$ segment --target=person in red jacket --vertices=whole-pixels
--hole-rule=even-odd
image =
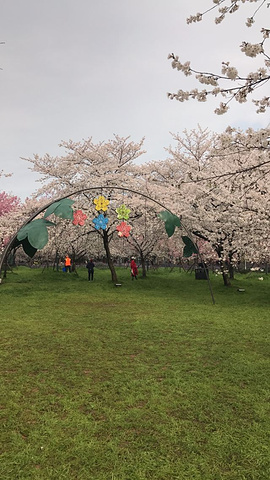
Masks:
[[[135,277],[136,281],[137,280],[138,272],[138,268],[135,261],[134,257],[132,257],[131,260],[131,265],[130,263],[131,271],[131,277],[133,281]]]

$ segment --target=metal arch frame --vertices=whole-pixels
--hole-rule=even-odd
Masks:
[[[126,191],[140,196],[153,202],[170,213],[170,214],[175,215],[174,213],[160,202],[154,199],[148,195],[144,193],[125,187],[121,187],[106,185],[101,186],[88,187],[71,192],[51,201],[39,209],[27,220],[25,221],[11,238],[4,250],[1,256],[0,261],[0,283],[2,283],[2,274],[3,266],[7,257],[9,253],[12,249],[14,243],[17,237],[19,230],[30,223],[32,221],[41,213],[51,206],[51,205],[64,199],[76,195],[89,191],[96,190],[101,190],[106,189]],[[202,258],[198,247],[196,247],[198,250],[198,254],[204,269],[208,283],[209,288],[213,304],[215,304],[215,301],[209,275]],[[181,220],[181,225],[185,231],[191,239],[194,245],[196,245],[192,238],[193,236],[189,230],[185,226]]]

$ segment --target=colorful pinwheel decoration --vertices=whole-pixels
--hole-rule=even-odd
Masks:
[[[130,231],[132,227],[129,225],[124,221],[122,221],[121,224],[116,227],[116,229],[118,232],[118,236],[121,237],[126,237],[126,238],[130,236]]]
[[[75,210],[73,216],[73,222],[71,222],[75,225],[78,225],[83,226],[87,217],[88,216],[81,211],[83,210]]]
[[[95,207],[97,211],[107,211],[110,201],[105,198],[104,196],[100,195],[99,197],[94,199],[94,204],[97,206]]]
[[[101,229],[106,230],[107,224],[108,222],[108,218],[104,217],[104,215],[103,214],[99,214],[98,216],[93,219],[94,226],[96,230],[97,230]]]
[[[127,220],[129,219],[129,215],[131,210],[127,208],[125,204],[122,204],[120,207],[116,208],[117,216],[118,219],[122,219]]]

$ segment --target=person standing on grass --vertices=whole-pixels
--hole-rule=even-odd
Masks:
[[[93,281],[94,271],[95,263],[94,265],[93,259],[91,259],[87,262],[86,267],[88,271],[88,281]]]
[[[133,256],[131,259],[131,265],[130,263],[131,271],[131,277],[133,281],[135,277],[136,281],[137,280],[138,272],[138,268],[136,264],[135,259]]]
[[[67,255],[66,254],[65,261],[65,266],[66,272],[69,272],[70,274],[71,270],[71,260],[69,256]]]

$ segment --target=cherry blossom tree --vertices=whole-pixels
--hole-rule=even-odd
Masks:
[[[210,243],[219,257],[221,267],[225,284],[229,284],[227,270],[232,268],[233,259],[237,258],[241,255],[256,256],[260,245],[265,249],[269,248],[269,201],[270,197],[269,184],[268,150],[254,149],[250,150],[245,148],[250,134],[241,134],[237,139],[241,139],[236,149],[233,132],[228,132],[224,135],[210,134],[207,130],[197,129],[197,131],[185,132],[183,136],[177,135],[173,136],[177,146],[168,148],[169,158],[164,162],[152,162],[148,165],[149,173],[148,181],[166,197],[169,191],[175,203],[181,207],[180,215],[184,222],[195,236]]]
[[[5,192],[0,192],[0,216],[4,215],[16,209],[20,203],[20,199],[16,196],[14,196]]]
[[[261,38],[254,44],[244,40],[240,46],[241,51],[250,59],[260,58],[261,62],[255,71],[243,74],[238,72],[238,69],[227,60],[222,62],[221,73],[212,73],[208,71],[198,71],[192,67],[189,61],[182,62],[177,54],[171,53],[167,56],[171,61],[172,68],[177,70],[188,76],[194,76],[200,84],[205,85],[207,88],[197,88],[187,91],[181,89],[174,93],[168,93],[168,97],[182,102],[191,99],[195,99],[201,102],[205,102],[209,96],[220,96],[224,99],[215,110],[216,114],[221,115],[228,111],[229,103],[234,100],[240,103],[246,102],[249,96],[253,94],[255,90],[269,82],[270,76],[270,65],[269,42],[270,30],[268,25],[261,28]],[[267,0],[213,0],[214,5],[202,13],[198,13],[190,16],[187,20],[188,24],[201,21],[211,10],[217,10],[217,15],[214,23],[219,24],[230,14],[232,14],[240,8],[244,8],[249,3],[259,3],[254,8],[253,14],[246,19],[246,26],[251,27],[255,24],[256,18],[256,14],[263,8],[267,9],[270,5]],[[257,108],[257,113],[265,113],[266,108],[270,106],[270,96],[264,96],[261,98],[252,100]]]
[[[54,197],[77,190],[100,185],[107,186],[119,186],[120,175],[122,187],[130,185],[130,181],[133,162],[145,152],[142,149],[144,139],[137,143],[131,141],[129,137],[122,137],[115,135],[113,139],[95,144],[91,138],[80,142],[64,141],[59,146],[65,150],[64,156],[51,156],[47,154],[42,157],[36,154],[33,158],[28,158],[24,159],[31,164],[30,170],[40,173],[42,176],[39,182],[43,184],[36,194],[40,195],[45,194]]]
[[[20,199],[16,196],[9,194],[5,192],[1,192],[0,195],[0,252],[3,250],[8,241],[10,234],[10,223],[8,219],[11,214],[19,211],[20,203]]]
[[[152,256],[157,255],[158,246],[161,238],[167,239],[165,235],[164,226],[157,217],[158,211],[154,206],[142,206],[142,211],[137,220],[134,222],[131,234],[126,240],[128,244],[139,259],[142,270],[142,277],[145,278],[147,274],[147,264]]]
[[[65,155],[54,157],[47,154],[42,157],[36,155],[32,158],[27,159],[32,165],[32,170],[42,175],[41,181],[43,185],[36,194],[41,196],[45,194],[53,198],[65,195],[69,193],[81,191],[75,199],[82,209],[89,209],[89,202],[93,202],[92,195],[83,190],[100,186],[100,191],[95,193],[103,195],[102,190],[107,187],[108,197],[110,201],[110,187],[136,187],[133,172],[134,161],[144,153],[142,149],[144,138],[139,143],[135,143],[127,137],[125,138],[115,135],[113,139],[95,144],[91,138],[80,142],[62,142],[61,147],[65,148]],[[110,250],[110,242],[116,231],[116,224],[114,220],[106,227],[91,224],[90,231],[95,231],[102,239],[113,281],[118,282]],[[100,218],[95,220],[106,222],[102,205],[99,211]],[[85,229],[89,228],[88,223]]]
[[[68,252],[73,256],[74,262],[98,251],[99,245],[103,244],[113,281],[117,282],[113,259],[119,252],[119,236],[126,240],[125,253],[136,252],[145,271],[145,261],[151,255],[159,255],[164,247],[164,225],[157,217],[160,208],[172,211],[194,236],[212,246],[219,258],[224,280],[228,282],[227,268],[232,273],[232,264],[240,258],[266,258],[269,250],[269,143],[270,133],[268,128],[255,133],[251,128],[245,131],[229,128],[222,134],[213,134],[199,128],[181,135],[172,135],[176,146],[168,148],[168,160],[161,162],[151,162],[146,165],[138,165],[134,162],[142,153],[142,141],[136,144],[125,138],[115,136],[113,140],[95,145],[91,140],[78,143],[64,142],[65,155],[61,157],[39,156],[29,159],[33,170],[43,174],[42,185],[36,199],[28,199],[20,212],[13,212],[12,220],[4,214],[6,225],[0,221],[0,229],[9,227],[9,236],[18,228],[18,222],[28,218],[40,207],[59,198],[69,198],[73,208],[71,216],[58,218],[55,208],[49,208],[39,216],[43,223],[56,224],[50,231],[50,240],[44,250],[44,256],[59,258]],[[176,252],[178,248],[171,243],[171,250]],[[146,200],[150,196],[152,200],[146,207]]]

